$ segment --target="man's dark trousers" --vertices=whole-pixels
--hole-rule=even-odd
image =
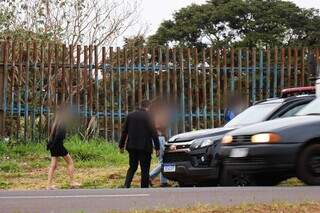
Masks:
[[[141,172],[141,188],[148,188],[149,186],[149,175],[151,160],[151,154],[152,153],[141,150],[137,150],[131,149],[132,150],[128,150],[129,154],[129,169],[128,169],[126,178],[125,182],[125,186],[126,188],[130,188],[133,177],[137,169],[139,164],[140,164]]]

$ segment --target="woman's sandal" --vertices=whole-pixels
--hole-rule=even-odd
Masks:
[[[78,188],[82,185],[81,184],[77,182],[72,182],[74,183],[70,184],[71,188]]]
[[[57,187],[53,185],[49,186],[48,185],[47,190],[57,190]]]

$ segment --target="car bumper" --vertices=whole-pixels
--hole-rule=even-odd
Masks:
[[[297,154],[299,149],[300,144],[262,144],[260,145],[249,145],[227,146],[223,146],[221,149],[222,166],[223,164],[224,169],[231,170],[235,172],[238,171],[249,173],[274,172],[272,171],[293,171],[296,159]],[[247,151],[246,156],[236,157],[233,153],[238,150]]]
[[[218,179],[218,167],[194,167],[191,163],[190,161],[183,161],[185,162],[180,162],[170,163],[171,165],[175,165],[175,172],[164,172],[162,167],[162,169],[163,175],[170,180],[187,183],[200,183],[209,180],[213,180]]]

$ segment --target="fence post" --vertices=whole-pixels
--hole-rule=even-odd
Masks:
[[[0,100],[0,138],[4,136],[4,123],[5,119],[4,108],[4,101],[5,97],[4,94],[4,79],[5,81],[4,74],[4,66],[0,66]],[[3,52],[2,43],[0,43],[1,44],[0,49],[0,62],[3,63]]]

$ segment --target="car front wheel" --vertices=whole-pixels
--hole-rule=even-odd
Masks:
[[[255,186],[256,184],[255,178],[252,175],[241,172],[234,173],[227,170],[223,170],[222,174],[220,178],[220,185],[223,186]]]
[[[301,153],[298,159],[297,165],[297,169],[298,177],[304,182],[309,185],[320,185],[320,144],[313,144],[311,145],[306,147]]]

